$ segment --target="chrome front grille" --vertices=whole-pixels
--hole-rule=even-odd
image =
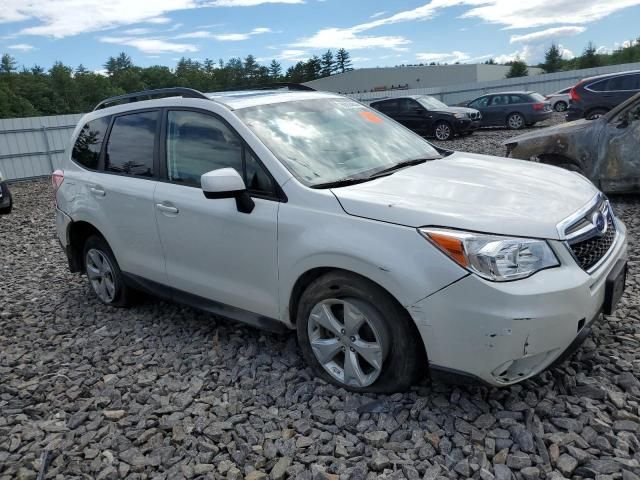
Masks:
[[[612,248],[617,238],[616,221],[609,203],[603,194],[599,194],[583,209],[562,223],[559,227],[559,233],[566,243],[574,258],[581,268],[589,273],[597,268],[606,257]]]

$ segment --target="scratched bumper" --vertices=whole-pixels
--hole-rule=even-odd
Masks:
[[[527,279],[502,283],[486,281],[475,275],[470,275],[408,308],[417,324],[426,347],[431,368],[439,372],[446,371],[497,386],[509,385],[540,373],[558,359],[577,338],[586,336],[585,331],[598,316],[604,302],[606,277],[618,259],[626,257],[626,230],[620,222],[621,233],[606,262],[590,276],[578,267],[568,250],[561,242],[550,242],[561,263],[560,267],[541,271]]]

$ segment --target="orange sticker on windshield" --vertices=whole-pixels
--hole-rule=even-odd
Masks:
[[[361,111],[362,112],[359,112],[360,116],[366,120],[367,121],[374,123],[382,123],[383,119],[375,114],[375,113],[368,111]]]

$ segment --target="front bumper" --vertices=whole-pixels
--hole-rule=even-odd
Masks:
[[[454,127],[456,133],[472,132],[480,128],[481,124],[480,120],[461,119],[456,121]]]
[[[509,282],[490,282],[471,274],[408,308],[419,330],[424,342],[432,371],[470,378],[495,386],[509,385],[538,374],[549,366],[588,334],[591,323],[598,318],[605,302],[605,285],[607,276],[620,259],[627,259],[626,228],[619,221],[619,235],[606,260],[596,271],[589,275],[578,266],[563,242],[556,241],[550,242],[561,263],[560,267],[542,271],[526,279]]]

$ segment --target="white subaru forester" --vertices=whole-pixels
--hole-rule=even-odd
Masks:
[[[537,374],[576,349],[602,312],[611,313],[623,291],[626,272],[626,227],[614,215],[606,198],[584,176],[541,164],[438,149],[389,118],[351,99],[328,93],[282,90],[211,94],[176,88],[132,94],[106,100],[79,121],[62,169],[54,173],[58,234],[72,271],[86,273],[96,296],[107,305],[126,306],[138,289],[269,330],[296,329],[302,354],[318,375],[335,384],[356,391],[390,392],[404,389],[429,368],[432,376],[506,386]]]

